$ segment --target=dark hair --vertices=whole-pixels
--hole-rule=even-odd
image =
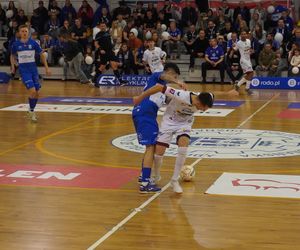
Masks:
[[[214,95],[212,93],[208,92],[201,92],[198,96],[199,99],[202,104],[209,107],[210,109],[213,105],[214,99]]]
[[[176,65],[178,64],[172,63],[166,63],[164,67],[164,71],[171,69],[176,72],[176,74],[180,75],[180,70],[178,66]]]

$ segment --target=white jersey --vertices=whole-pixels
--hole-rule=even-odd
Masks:
[[[247,61],[251,62],[251,41],[248,39],[246,39],[246,41],[239,40],[236,45],[236,47],[239,51],[241,56],[241,61]]]
[[[162,124],[171,125],[181,126],[182,125],[192,126],[194,119],[194,113],[197,112],[197,108],[191,104],[191,96],[193,93],[189,91],[180,90],[174,89],[168,86],[165,92],[166,98],[170,100],[164,113],[162,120]]]
[[[152,50],[147,49],[144,53],[143,57],[143,61],[149,65],[152,73],[156,72],[160,72],[163,71],[164,67],[162,61],[162,60],[166,55],[166,53],[158,47],[154,47],[154,49]]]

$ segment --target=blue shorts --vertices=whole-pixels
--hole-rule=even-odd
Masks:
[[[138,116],[133,116],[133,120],[138,139],[139,144],[144,145],[155,145],[156,143],[157,137],[159,130],[158,124],[156,120],[156,117],[149,117],[140,115]]]
[[[20,71],[20,73],[22,80],[23,84],[25,85],[27,89],[35,88],[37,91],[41,88],[41,84],[39,82],[39,77],[38,73],[26,72],[21,73]]]

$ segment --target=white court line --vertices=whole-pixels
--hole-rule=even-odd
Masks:
[[[101,244],[112,235],[117,231],[129,221],[137,214],[140,212],[154,200],[171,186],[169,181],[161,190],[161,192],[157,193],[156,193],[148,199],[137,208],[133,209],[133,211],[126,217],[116,225],[109,231],[95,242],[94,244],[87,248],[87,250],[93,250]],[[236,128],[240,128],[268,105],[276,98],[280,95],[276,94],[268,101],[251,115],[249,117],[236,127]],[[191,164],[193,167],[200,162],[203,158],[200,158]]]

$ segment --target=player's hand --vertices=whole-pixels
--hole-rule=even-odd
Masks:
[[[139,105],[137,104],[141,103],[142,99],[143,100],[141,96],[134,96],[133,98],[133,102],[134,106]]]
[[[47,76],[50,76],[51,74],[51,70],[48,68],[46,68],[45,72]]]
[[[11,74],[14,75],[15,75],[16,71],[16,70],[15,66],[12,66],[11,69]]]
[[[187,89],[187,84],[183,82],[179,82],[178,84],[180,88],[186,91]]]

